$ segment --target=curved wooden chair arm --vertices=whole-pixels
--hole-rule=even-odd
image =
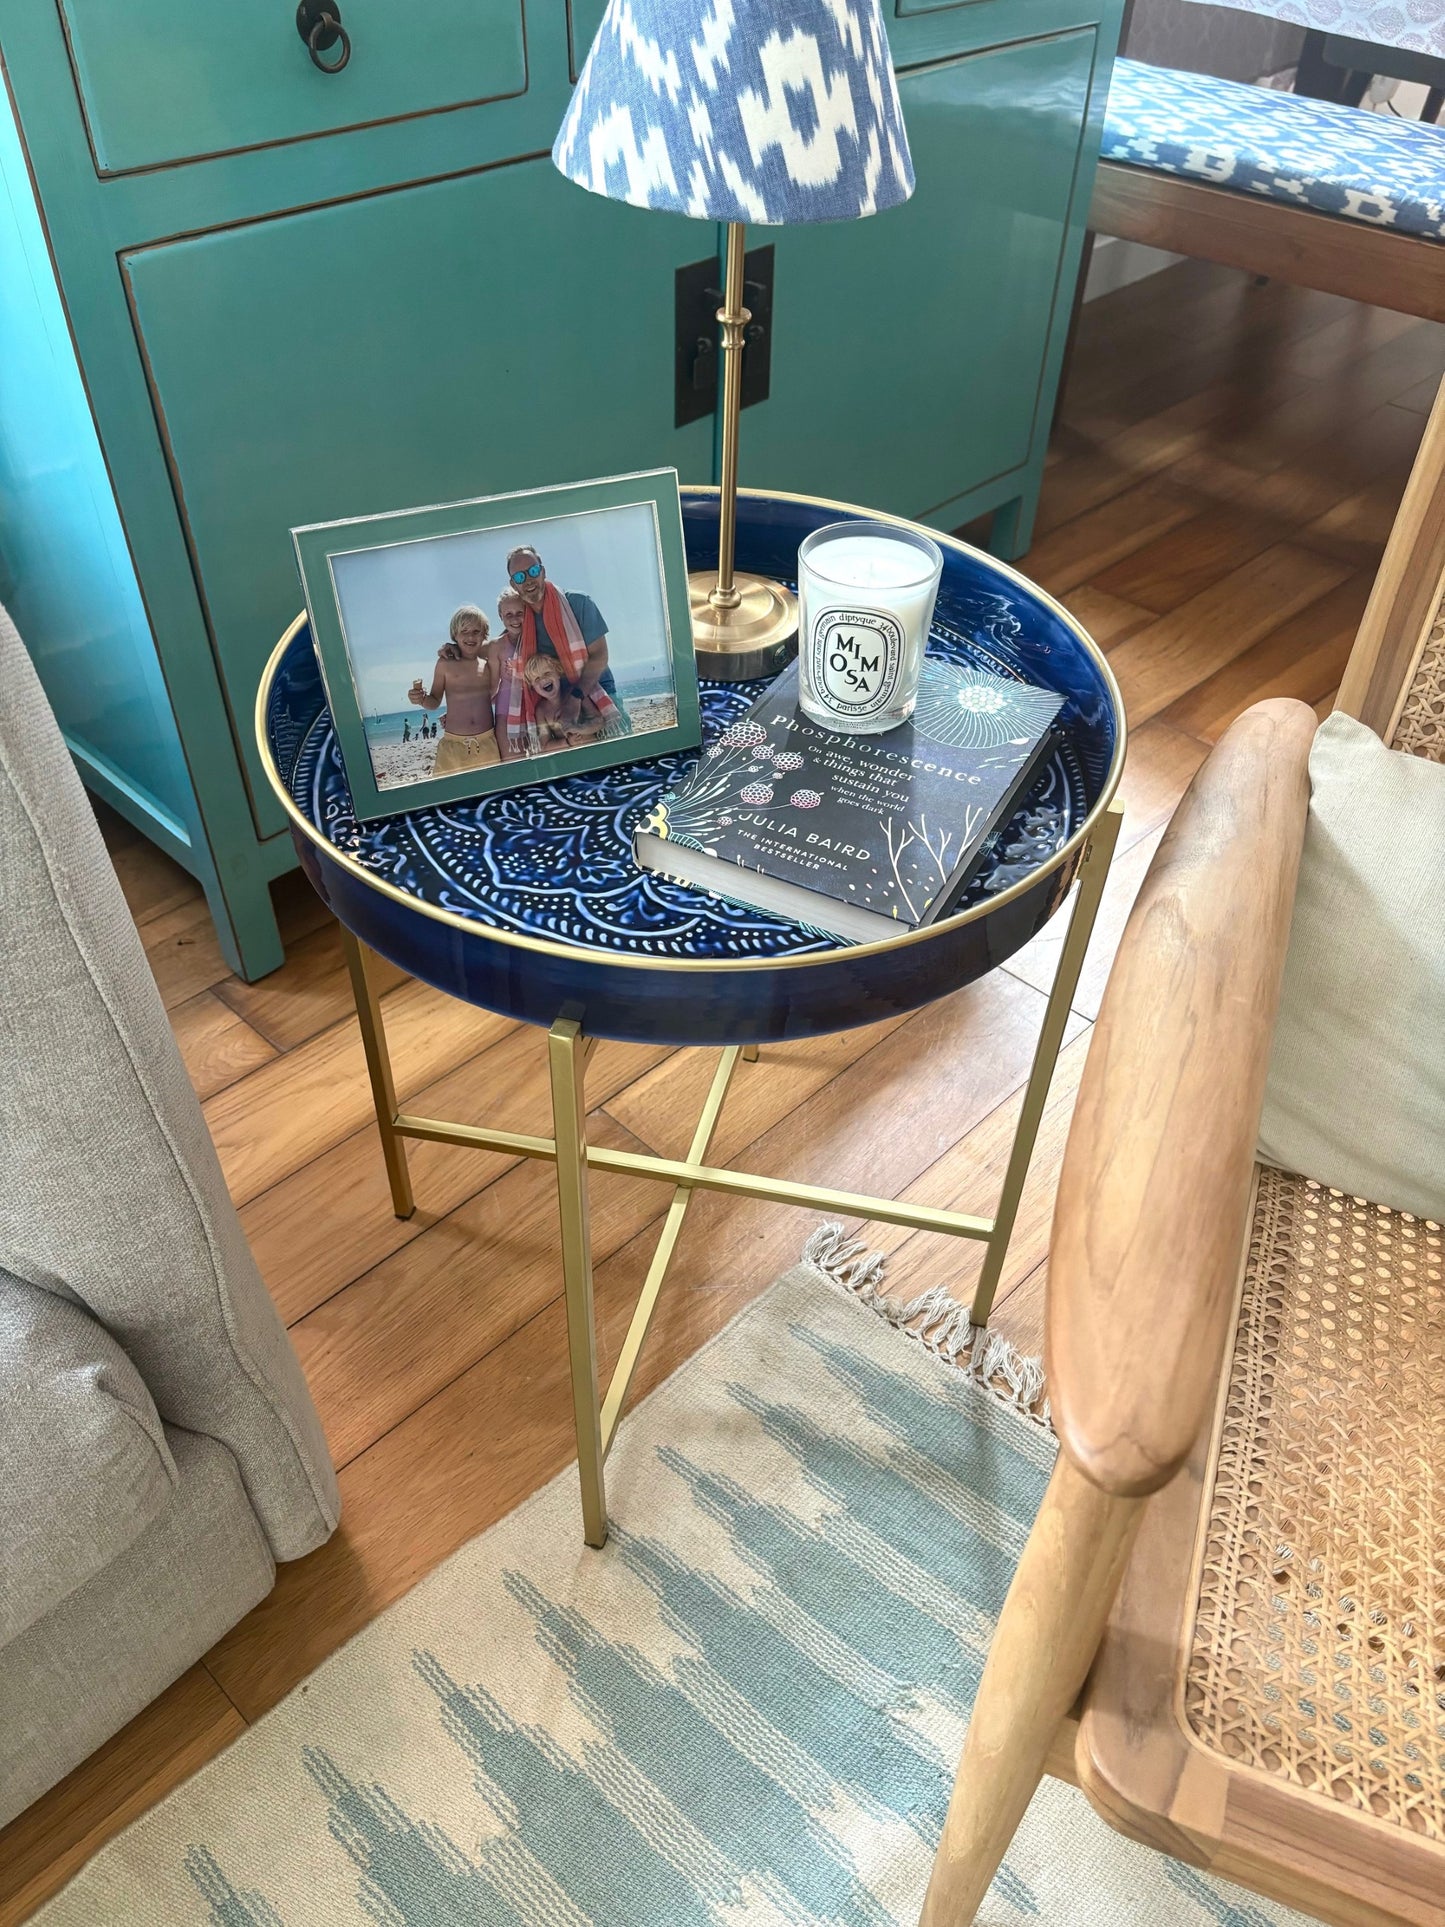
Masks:
[[[1214,1397],[1239,1268],[1259,1120],[1308,806],[1308,759],[1316,718],[1300,701],[1274,700],[1255,705],[1230,727],[1195,778],[1153,860],[1117,952],[1082,1080],[1057,1194],[1048,1285],[1047,1368],[1056,1430],[1069,1460],[1103,1493],[1138,1497],[1162,1488],[1184,1462]]]
[[[980,1684],[919,1927],[962,1927],[972,1921],[1078,1698],[1146,1507],[1144,1501],[1182,1466],[1217,1390],[1228,1323],[1235,1301],[1258,1123],[1308,807],[1308,758],[1316,716],[1300,702],[1260,703],[1231,726],[1193,782],[1153,860],[1116,957],[1084,1072],[1059,1186],[1050,1259],[1046,1347],[1055,1428],[1063,1448],[1010,1588]]]

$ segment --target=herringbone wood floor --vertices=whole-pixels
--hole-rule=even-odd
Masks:
[[[571,1451],[553,1198],[548,1167],[428,1145],[412,1148],[419,1211],[406,1225],[390,1214],[335,928],[297,877],[278,888],[289,945],[286,968],[256,986],[229,975],[193,882],[111,817],[112,850],[258,1260],[307,1370],[341,1474],[344,1524],[328,1547],[281,1571],[275,1593],[117,1738],[0,1835],[0,1927],[21,1920],[99,1844],[213,1755],[386,1605],[563,1466]],[[1328,709],[1445,357],[1445,328],[1188,262],[1086,309],[1028,571],[1071,606],[1111,654],[1132,722],[1124,833],[997,1307],[996,1324],[1027,1351],[1039,1349],[1051,1194],[1090,1027],[1127,908],[1178,797],[1228,720],[1260,696],[1289,693]],[[910,1019],[766,1054],[737,1076],[715,1149],[754,1168],[986,1211],[995,1193],[1059,937],[1052,927],[1003,971]],[[545,1129],[543,1038],[393,976],[385,1000],[402,1093],[436,1112]],[[795,1258],[811,1220],[783,1209],[704,1196],[694,1205],[638,1382],[647,1390]],[[712,1056],[604,1045],[589,1075],[595,1136],[668,1154],[685,1148]],[[669,1195],[660,1186],[600,1177],[594,1190],[601,1348],[610,1365]],[[943,1239],[873,1226],[901,1293],[944,1280],[966,1297],[979,1254]]]

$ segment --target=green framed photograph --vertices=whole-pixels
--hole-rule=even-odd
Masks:
[[[677,472],[660,470],[302,527],[292,532],[311,628],[357,817],[362,821],[699,746],[701,730]]]

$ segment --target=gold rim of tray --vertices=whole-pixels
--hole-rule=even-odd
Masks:
[[[980,558],[1052,611],[1079,640],[1102,677],[1112,702],[1117,726],[1115,748],[1103,788],[1080,827],[1051,859],[996,896],[936,923],[868,943],[779,957],[703,959],[635,956],[580,944],[561,943],[499,928],[428,903],[377,876],[332,844],[295,804],[276,767],[266,729],[266,704],[279,662],[308,618],[304,611],[285,630],[268,659],[258,687],[255,709],[256,738],[264,772],[291,823],[332,862],[353,874],[358,882],[423,917],[465,934],[528,951],[578,960],[590,965],[671,972],[724,972],[826,967],[932,940],[992,914],[1031,890],[1082,850],[1119,786],[1127,742],[1127,726],[1119,687],[1102,651],[1078,621],[1053,596],[1006,563],[953,536],[927,531],[944,549]],[[806,504],[914,529],[921,524],[829,498],[776,490],[738,489],[739,496]],[[717,487],[688,484],[687,495],[717,495]]]

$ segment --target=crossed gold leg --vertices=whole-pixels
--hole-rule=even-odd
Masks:
[[[415,1115],[398,1109],[380,1009],[361,944],[347,931],[343,933],[394,1209],[404,1219],[414,1210],[405,1146],[407,1138],[444,1142],[555,1162],[570,1369],[585,1541],[600,1548],[608,1534],[605,1466],[666,1273],[695,1190],[711,1190],[799,1207],[846,1219],[883,1222],[982,1241],[988,1249],[969,1315],[974,1325],[986,1325],[1000,1278],[1058,1054],[1117,839],[1122,812],[1116,803],[1102,815],[1079,868],[1077,897],[1048,999],[996,1213],[988,1218],[711,1166],[704,1161],[738,1060],[756,1061],[756,1044],[724,1048],[686,1158],[672,1159],[589,1144],[586,1137],[585,1072],[595,1041],[586,1038],[576,1017],[560,1016],[547,1034],[554,1135],[545,1138]],[[657,1246],[610,1381],[603,1392],[597,1365],[588,1189],[591,1168],[649,1177],[674,1187]]]

